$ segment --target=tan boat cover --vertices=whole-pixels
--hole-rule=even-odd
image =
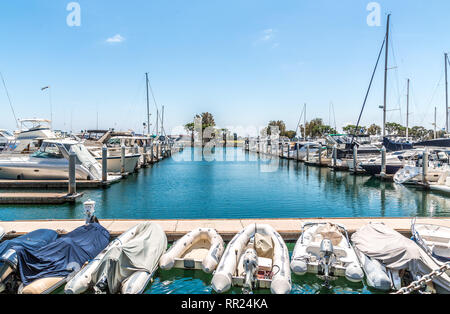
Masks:
[[[429,273],[434,270],[439,268],[435,261],[428,256],[415,242],[403,236],[396,231],[382,223],[371,223],[364,226],[352,235],[351,239],[357,249],[368,256],[376,259],[383,263],[388,268],[396,270],[407,269],[419,275],[424,275]],[[446,289],[450,291],[450,278],[444,274],[433,281]]]
[[[124,244],[111,248],[107,254],[103,258],[101,263],[92,276],[95,283],[106,273],[109,292],[113,294],[120,291],[122,282],[137,271],[146,271],[150,274],[154,272],[157,268],[160,257],[165,251],[167,247],[167,238],[161,227],[157,224],[149,222],[144,222],[137,226],[135,234]]]
[[[325,223],[327,224],[321,225],[316,229],[314,240],[316,242],[320,242],[324,239],[328,239],[332,242],[333,246],[338,246],[342,240],[343,236],[336,225],[329,223]]]
[[[259,257],[268,258],[273,259],[274,247],[272,239],[270,235],[264,235],[256,232],[255,237],[255,249]]]

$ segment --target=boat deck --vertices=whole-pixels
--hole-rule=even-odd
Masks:
[[[144,221],[151,221],[160,224],[166,233],[170,242],[178,239],[185,234],[198,227],[215,228],[225,240],[229,240],[239,231],[250,224],[269,224],[275,228],[286,241],[293,241],[297,240],[300,234],[301,223],[307,221],[328,221],[334,223],[339,223],[345,225],[350,234],[370,222],[382,222],[408,237],[410,233],[411,218],[405,218],[306,218],[304,219],[296,218],[294,219],[211,219],[189,220],[135,220],[113,219],[100,219],[100,223],[107,228],[113,237],[118,236],[135,225]],[[6,237],[13,237],[25,234],[34,230],[43,228],[56,230],[61,233],[67,233],[84,224],[83,220],[35,220],[31,221],[0,221],[0,226],[8,233]],[[435,224],[450,227],[450,218],[444,218],[440,219],[432,218],[418,218],[416,223],[422,223]]]

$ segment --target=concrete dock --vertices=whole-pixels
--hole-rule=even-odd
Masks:
[[[301,223],[307,221],[328,221],[334,223],[339,223],[345,225],[350,234],[370,222],[382,222],[398,231],[406,236],[410,236],[411,218],[303,218],[296,218],[292,219],[212,219],[190,220],[135,220],[113,219],[100,219],[100,223],[107,228],[113,237],[118,236],[130,228],[144,221],[151,221],[159,224],[165,231],[169,241],[175,241],[188,232],[198,227],[215,228],[227,242],[239,231],[250,224],[269,224],[275,228],[286,241],[296,241],[301,233]],[[43,228],[55,230],[63,234],[71,231],[85,223],[81,220],[38,220],[34,221],[0,221],[0,225],[7,233],[6,237],[9,238],[25,234],[34,230]],[[450,227],[450,218],[418,218],[416,223],[426,223],[439,225]]]
[[[69,194],[67,193],[39,193],[27,192],[25,193],[0,193],[0,204],[62,204],[70,202],[74,202],[84,194],[82,193]]]

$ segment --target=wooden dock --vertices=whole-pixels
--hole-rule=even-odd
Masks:
[[[62,204],[70,202],[74,202],[84,194],[80,193],[73,194],[61,193],[32,193],[28,192],[26,193],[0,193],[0,204]]]
[[[150,220],[100,219],[100,223],[107,228],[113,237],[116,237],[135,225],[145,221],[151,221],[159,224],[166,233],[169,241],[173,241],[178,239],[185,234],[198,227],[215,228],[224,239],[228,241],[238,232],[250,224],[269,224],[275,228],[286,241],[296,241],[301,233],[301,223],[308,221],[326,221],[345,225],[349,233],[351,234],[361,227],[371,222],[382,222],[398,231],[406,236],[410,236],[411,218],[299,218],[287,219],[212,219],[190,220]],[[7,238],[13,237],[25,234],[34,230],[43,228],[55,230],[63,234],[71,231],[85,223],[81,220],[37,220],[33,221],[0,221],[0,225],[7,233]],[[432,218],[418,218],[416,223],[426,223],[440,225],[450,227],[450,218],[444,218],[440,219]]]

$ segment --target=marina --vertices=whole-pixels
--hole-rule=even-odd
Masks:
[[[183,294],[246,295],[251,304],[256,295],[319,294],[450,294],[450,131],[448,93],[448,69],[450,62],[442,33],[447,3],[439,10],[430,5],[416,6],[370,2],[361,16],[356,5],[330,2],[327,10],[317,4],[294,0],[285,4],[241,2],[180,4],[138,1],[134,4],[65,3],[68,15],[60,21],[55,4],[32,4],[33,14],[23,17],[13,3],[0,4],[1,12],[9,12],[2,29],[7,29],[0,80],[0,295],[89,294]],[[185,298],[181,309],[198,307]],[[114,23],[104,17],[115,16]],[[416,44],[426,38],[426,45]]]

